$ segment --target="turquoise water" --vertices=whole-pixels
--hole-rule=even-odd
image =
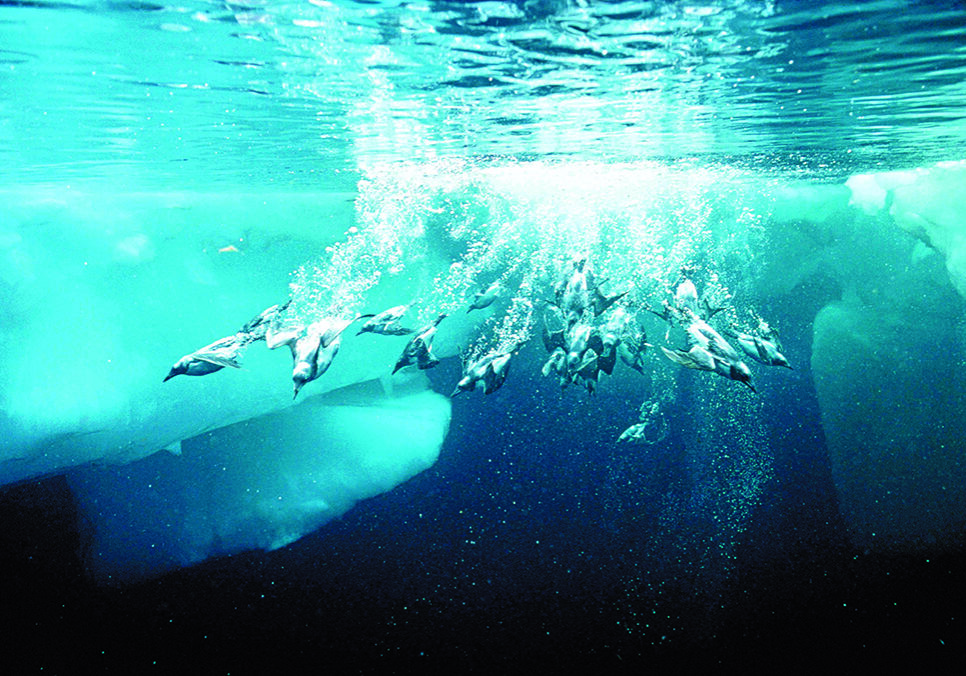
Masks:
[[[512,2],[187,2],[0,2],[0,503],[8,529],[2,558],[11,569],[3,631],[19,642],[45,640],[45,649],[16,655],[25,669],[67,671],[79,664],[131,673],[192,653],[206,669],[237,672],[262,659],[275,670],[303,655],[354,671],[403,671],[414,665],[534,673],[563,666],[750,665],[836,661],[962,647],[956,574],[964,561],[966,298],[966,12],[952,3],[654,2],[535,0]],[[433,368],[392,370],[409,339],[347,331],[330,369],[294,394],[290,352],[246,345],[239,368],[161,382],[178,358],[233,332],[266,307],[291,302],[269,323],[275,332],[405,305],[404,326],[421,329],[440,316]],[[583,258],[612,308],[578,308],[576,326],[650,343],[635,368],[621,360],[594,381],[553,367],[543,328],[568,321],[557,310]],[[682,295],[691,280],[716,331],[773,337],[792,369],[747,360],[754,390],[730,376],[683,368],[663,351],[691,348],[694,325],[662,308]],[[449,397],[472,362],[494,351],[514,354],[505,386]],[[491,307],[467,312],[472,297],[497,281],[503,289]]]
[[[186,2],[173,6],[132,2],[13,2],[0,7],[3,129],[0,162],[9,170],[5,184],[100,179],[142,187],[251,186],[328,189],[353,183],[337,174],[384,160],[424,161],[444,157],[551,157],[615,161],[684,158],[837,175],[876,168],[900,168],[949,159],[947,150],[963,138],[963,14],[948,3],[827,3],[781,2],[664,3],[549,1],[510,2]]]

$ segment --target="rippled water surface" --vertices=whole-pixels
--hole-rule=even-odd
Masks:
[[[0,571],[0,634],[18,649],[9,673],[182,671],[186,654],[200,673],[305,672],[305,660],[336,673],[416,672],[547,673],[586,664],[585,673],[735,665],[753,673],[778,664],[830,674],[878,655],[962,651],[965,490],[966,268],[966,9],[953,2],[740,0],[677,2],[542,0],[463,2],[351,0],[179,2],[0,0]],[[306,381],[295,351],[265,349],[247,319],[271,307],[272,330],[306,338],[314,325],[404,307],[404,330],[437,327],[432,369],[399,368],[407,339],[346,331],[338,359]],[[225,335],[244,338],[245,365],[161,383],[173,366]],[[504,388],[452,397],[487,357],[514,361]],[[469,312],[470,299],[499,286],[494,304]],[[742,339],[748,365],[721,346]],[[712,345],[696,314],[723,334]],[[754,338],[784,352],[786,368]]]
[[[949,146],[964,138],[966,13],[947,2],[824,3],[738,0],[708,3],[559,0],[460,2],[324,1],[181,2],[173,5],[133,2],[0,2],[0,157],[8,181],[46,182],[64,177],[98,177],[144,183],[241,182],[319,187],[339,181],[331,172],[386,159],[429,159],[441,156],[541,156],[619,159],[691,157],[840,173],[947,159]]]

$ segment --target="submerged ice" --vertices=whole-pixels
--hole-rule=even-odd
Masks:
[[[560,393],[589,415],[596,404],[582,389],[621,386],[642,400],[639,420],[613,420],[612,439],[625,454],[656,452],[686,400],[688,460],[694,467],[689,495],[664,495],[661,522],[670,525],[702,512],[724,540],[741,531],[773,476],[768,448],[769,396],[777,388],[806,388],[809,360],[843,514],[857,544],[902,549],[954,536],[965,519],[958,373],[962,368],[962,261],[960,184],[966,168],[950,164],[907,172],[852,177],[847,183],[809,183],[733,169],[655,163],[441,163],[368,167],[354,195],[276,194],[223,197],[191,194],[105,195],[77,190],[4,192],[0,269],[7,319],[0,327],[3,443],[0,482],[65,472],[95,533],[91,564],[104,577],[146,574],[245,549],[281,547],[349,509],[356,501],[389,489],[433,464],[449,426],[450,404],[415,367],[460,354],[464,380],[443,385],[447,394],[544,377],[509,364],[518,351],[546,358],[538,337],[551,326],[544,371],[577,390]],[[343,332],[337,357],[292,400],[293,361],[288,352],[246,342],[237,366],[197,378],[162,379],[179,357],[239,329],[256,312],[286,302],[273,327],[374,315]],[[814,279],[831,279],[838,291],[815,318],[811,357],[785,349],[760,306],[789,301]],[[425,328],[434,328],[431,351],[406,361],[406,346]],[[733,380],[746,381],[752,371],[760,397]]]
[[[81,506],[97,526],[89,564],[99,577],[125,579],[252,548],[274,549],[286,545],[350,509],[357,501],[386,491],[434,464],[449,424],[450,408],[447,398],[429,390],[421,377],[407,377],[397,382],[390,396],[378,380],[343,388],[328,396],[308,398],[304,403],[217,429],[185,441],[180,455],[160,453],[130,464],[88,467],[73,471],[68,478]]]

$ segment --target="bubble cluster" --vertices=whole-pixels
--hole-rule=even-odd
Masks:
[[[760,243],[762,214],[744,204],[755,204],[738,169],[681,167],[645,162],[624,164],[529,162],[483,163],[460,161],[370,167],[359,186],[356,227],[324,256],[298,270],[292,280],[293,299],[307,313],[332,313],[343,317],[385,309],[372,306],[372,297],[386,298],[385,305],[406,304],[417,325],[431,321],[441,313],[475,320],[474,337],[461,347],[464,368],[489,354],[510,351],[541,333],[547,312],[556,311],[555,288],[584,258],[602,295],[623,295],[596,320],[601,327],[617,311],[653,345],[681,346],[682,328],[657,317],[683,278],[700,287],[702,303],[725,326],[768,325],[750,304],[748,261]],[[692,378],[652,347],[637,375],[621,365],[620,386],[635,393],[639,406],[633,443],[615,446],[598,496],[615,515],[612,527],[621,532],[651,523],[636,551],[641,563],[664,571],[662,589],[680,585],[711,594],[733,571],[738,543],[774,471],[762,419],[763,400],[732,381],[710,375]],[[670,483],[658,492],[645,479],[654,469],[653,449],[679,449]],[[471,298],[497,282],[502,291],[492,307],[466,312]],[[651,576],[629,579],[628,594],[657,594]],[[540,378],[515,369],[512,378]],[[635,484],[644,492],[632,498]]]

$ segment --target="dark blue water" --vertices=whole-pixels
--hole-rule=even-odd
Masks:
[[[777,383],[765,407],[769,447],[774,450],[774,476],[742,532],[723,544],[720,529],[697,514],[673,524],[661,519],[659,501],[667,492],[686,498],[700,481],[681,438],[692,419],[684,392],[666,443],[644,448],[615,445],[611,419],[636,411],[635,380],[601,388],[595,396],[519,377],[488,398],[464,396],[455,400],[451,430],[436,466],[284,549],[217,559],[149,581],[115,588],[94,584],[79,561],[89,536],[65,485],[56,478],[4,489],[1,505],[3,516],[3,633],[14,647],[13,673],[75,673],[80,664],[86,672],[182,672],[187,658],[198,673],[314,672],[323,666],[338,673],[402,673],[445,668],[461,672],[548,673],[577,668],[619,672],[646,669],[850,670],[912,657],[931,665],[964,647],[957,617],[965,599],[957,579],[964,557],[948,550],[907,555],[872,554],[851,547],[838,511],[816,402],[786,381]],[[432,373],[434,385],[443,389],[459,375],[458,363],[450,359]],[[819,283],[798,295],[817,306],[834,288]],[[513,375],[540,367],[531,353],[524,352]],[[793,315],[769,307],[794,337]],[[790,338],[785,347],[792,359],[808,346]],[[730,547],[724,560],[713,554],[719,543]]]
[[[496,2],[138,2],[0,2],[0,492],[0,672],[5,673],[609,673],[671,672],[850,673],[907,663],[928,672],[966,652],[963,470],[966,272],[963,268],[966,11],[953,2],[651,2],[567,0]],[[215,449],[198,440],[207,429],[258,418],[292,404],[287,354],[255,355],[242,371],[160,384],[173,360],[290,295],[300,313],[372,311],[408,301],[422,320],[451,311],[439,333],[451,343],[440,365],[427,372],[433,391],[447,395],[462,375],[458,354],[492,347],[493,338],[529,337],[502,390],[459,395],[436,464],[325,523],[276,543],[257,540],[249,502],[222,504],[264,478],[276,440]],[[539,375],[546,356],[535,331],[554,282],[575,254],[588,253],[612,290],[632,289],[622,305],[647,317],[650,341],[680,348],[651,313],[689,268],[700,287],[727,296],[735,325],[753,314],[778,327],[793,370],[754,367],[757,394],[718,376],[676,368],[653,349],[644,376],[620,364],[593,395]],[[348,339],[337,363],[303,395],[324,397],[389,372],[396,347],[379,352],[366,338]],[[458,323],[471,291],[501,275],[517,284],[512,301],[471,330]],[[665,435],[649,444],[616,441],[649,402],[658,402]],[[181,457],[156,450],[186,440]],[[302,490],[316,507],[331,494]]]

